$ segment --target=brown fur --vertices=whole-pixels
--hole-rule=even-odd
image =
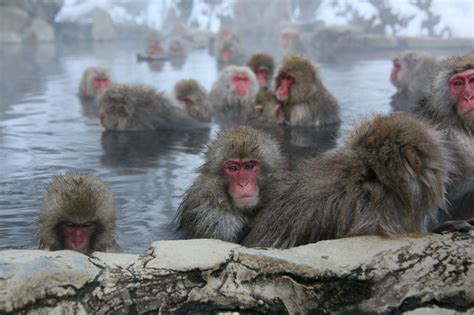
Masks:
[[[268,200],[269,194],[279,182],[279,177],[282,172],[284,164],[279,147],[275,141],[262,132],[248,127],[242,127],[237,129],[230,129],[220,132],[216,139],[209,144],[205,157],[205,162],[200,168],[198,177],[186,193],[178,209],[175,221],[179,230],[184,231],[192,238],[214,238],[233,242],[237,242],[246,234],[249,223],[257,212]],[[229,182],[223,171],[224,162],[231,158],[260,160],[261,168],[257,181],[260,192],[260,201],[258,205],[252,208],[246,209],[239,208],[234,205],[228,193]]]
[[[284,116],[281,105],[280,105],[275,97],[272,92],[268,91],[261,91],[257,94],[255,102],[254,111],[249,115],[248,124],[263,125],[276,125],[284,123]],[[279,112],[279,111],[281,111],[281,116]]]
[[[271,83],[270,83],[274,73],[275,68],[275,64],[274,60],[272,56],[268,54],[260,53],[262,54],[255,54],[251,56],[247,63],[247,66],[252,69],[252,71],[256,74],[258,69],[266,69],[268,73],[267,80],[268,78],[268,84],[262,88],[266,89],[270,88]]]
[[[279,86],[279,79],[282,74],[288,74],[294,77],[295,81],[290,89],[288,100],[282,105],[286,116],[290,125],[299,126],[321,126],[340,122],[339,113],[339,106],[333,95],[326,89],[321,80],[314,64],[308,59],[302,56],[295,55],[286,56],[277,71],[274,82],[274,92],[276,92]]]
[[[78,93],[79,97],[84,100],[91,100],[95,99],[100,96],[98,92],[93,83],[94,79],[98,77],[108,77],[110,81],[110,84],[112,84],[111,73],[110,69],[103,67],[98,66],[96,67],[90,67],[85,70],[82,77]]]
[[[65,245],[59,233],[59,224],[65,221],[74,222],[95,221],[98,226],[93,236],[91,246],[91,251],[103,251],[107,252],[117,250],[116,235],[116,223],[117,211],[114,204],[112,193],[102,180],[95,176],[69,172],[62,176],[57,176],[47,188],[39,216],[38,234],[38,238],[40,245],[40,249],[51,250],[59,250],[66,249]]]
[[[369,121],[363,122],[351,135],[341,148],[328,152],[320,159],[311,159],[304,162],[289,181],[287,192],[273,195],[268,203],[255,220],[254,226],[242,243],[248,246],[270,246],[286,248],[329,239],[341,238],[346,236],[375,234],[392,236],[403,233],[424,231],[426,217],[436,217],[438,206],[443,205],[449,158],[439,133],[427,125],[406,114],[394,114],[386,117],[381,116]],[[414,170],[404,154],[408,148],[414,148],[421,159],[422,167],[419,173]]]
[[[432,92],[428,102],[419,105],[414,111],[421,117],[429,121],[434,125],[445,131],[448,146],[454,156],[454,172],[451,174],[452,182],[449,188],[448,199],[451,205],[449,209],[450,216],[446,219],[464,219],[467,217],[474,217],[474,209],[472,204],[464,200],[474,200],[474,121],[465,121],[457,114],[456,107],[456,98],[449,93],[447,82],[449,78],[456,73],[462,72],[469,69],[474,69],[474,52],[460,57],[453,57],[441,62],[432,84]]]
[[[188,80],[181,80],[177,82],[174,88],[174,92],[176,99],[181,100],[187,98],[192,102],[192,106],[190,108],[186,108],[186,110],[190,116],[200,121],[210,121],[211,115],[209,108],[206,92],[204,88],[194,79],[190,79]]]
[[[177,126],[195,122],[184,110],[175,105],[166,97],[162,93],[156,92],[153,88],[142,85],[116,85],[111,88],[101,97],[99,101],[101,108],[100,118],[102,126],[108,130],[126,130],[130,131],[151,130],[177,125]]]

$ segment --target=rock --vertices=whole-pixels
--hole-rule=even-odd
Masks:
[[[95,15],[93,22],[92,31],[92,36],[93,40],[100,41],[104,41],[113,40],[117,38],[117,34],[114,27],[112,19],[108,13],[102,10],[98,10],[98,11]]]
[[[24,10],[30,17],[36,17],[44,20],[51,24],[54,20],[54,18],[61,8],[63,4],[64,0],[23,0],[19,1],[11,0],[0,0],[0,6],[4,6],[13,5],[20,9]],[[5,10],[2,7],[1,10]]]
[[[320,242],[287,250],[246,248],[238,245],[215,240],[157,241],[142,255],[96,253],[89,257],[76,252],[67,251],[49,252],[33,250],[0,251],[0,313],[14,312],[31,313],[69,312],[76,313],[200,313],[223,312],[292,314],[367,313],[393,313],[426,314],[430,313],[451,314],[458,312],[474,312],[474,231],[467,233],[405,237],[393,239],[374,237],[358,237]]]
[[[50,25],[45,21],[41,19],[35,18],[32,22],[29,27],[24,30],[24,38],[27,40],[31,40],[43,42],[54,41],[55,39],[55,34],[54,30],[51,25]]]

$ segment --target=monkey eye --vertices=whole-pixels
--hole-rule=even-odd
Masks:
[[[65,227],[69,228],[73,228],[77,225],[74,223],[70,222],[67,222],[63,223]]]
[[[456,80],[451,83],[454,87],[461,87],[463,85],[463,81],[461,80]]]
[[[233,164],[230,164],[226,166],[227,171],[231,172],[235,172],[238,171],[238,167],[237,166]]]
[[[255,164],[253,163],[246,163],[244,167],[245,167],[246,170],[252,170],[255,166]]]
[[[92,222],[86,222],[81,225],[84,227],[91,227],[95,224]]]
[[[474,76],[471,76],[469,79],[469,84],[473,84],[474,82]]]

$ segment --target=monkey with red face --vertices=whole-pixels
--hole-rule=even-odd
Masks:
[[[428,97],[431,91],[431,82],[434,76],[438,62],[435,56],[425,52],[409,51],[405,51],[398,55],[393,61],[393,67],[390,76],[390,81],[397,89],[397,93],[393,95],[391,105],[394,110],[399,111],[410,111],[420,101]]]
[[[245,119],[250,112],[252,111],[256,95],[258,91],[258,84],[254,73],[248,67],[236,66],[228,66],[221,71],[209,94],[209,100],[214,109],[215,115],[219,122],[224,123],[230,122],[234,123]]]
[[[418,105],[413,111],[445,131],[448,145],[454,156],[454,171],[451,175],[451,183],[448,190],[448,200],[451,205],[448,210],[450,217],[441,219],[464,220],[474,218],[474,209],[472,201],[474,200],[474,52],[460,57],[454,57],[441,62],[432,84],[432,92],[427,102]]]
[[[247,66],[252,69],[252,70],[256,75],[260,89],[261,90],[265,90],[269,89],[271,84],[271,80],[273,76],[275,65],[273,57],[267,54],[255,54],[247,61]]]
[[[88,101],[95,100],[101,95],[107,91],[111,84],[111,73],[109,69],[102,67],[96,66],[98,67],[90,67],[85,70],[82,77],[78,93],[81,100]]]
[[[249,127],[243,127],[236,129],[230,129],[220,132],[216,139],[209,144],[205,157],[205,162],[199,170],[200,174],[186,193],[178,209],[175,221],[179,230],[185,232],[190,238],[214,238],[232,242],[239,242],[246,233],[251,220],[259,210],[268,200],[269,193],[275,190],[282,172],[284,164],[279,147],[275,141],[262,132]]]
[[[307,55],[308,51],[307,45],[303,41],[301,37],[299,32],[295,30],[287,30],[281,34],[281,44],[283,51],[284,55],[294,54]]]
[[[314,64],[308,59],[302,56],[296,55],[290,55],[285,57],[277,72],[274,82],[274,89],[276,97],[283,107],[284,112],[289,124],[293,126],[313,127],[340,123],[339,112],[339,106],[333,95],[326,89],[321,80]]]
[[[117,211],[115,207],[112,194],[104,182],[94,176],[75,173],[70,172],[58,177],[48,186],[39,216],[38,237],[41,249],[54,251],[68,249],[88,254],[93,251],[116,251],[118,247],[115,236],[116,232],[116,221]]]

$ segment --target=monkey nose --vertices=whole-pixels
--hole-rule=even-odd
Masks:
[[[248,183],[247,181],[241,181],[240,183],[239,181],[239,186],[244,187],[245,187],[249,184]]]

